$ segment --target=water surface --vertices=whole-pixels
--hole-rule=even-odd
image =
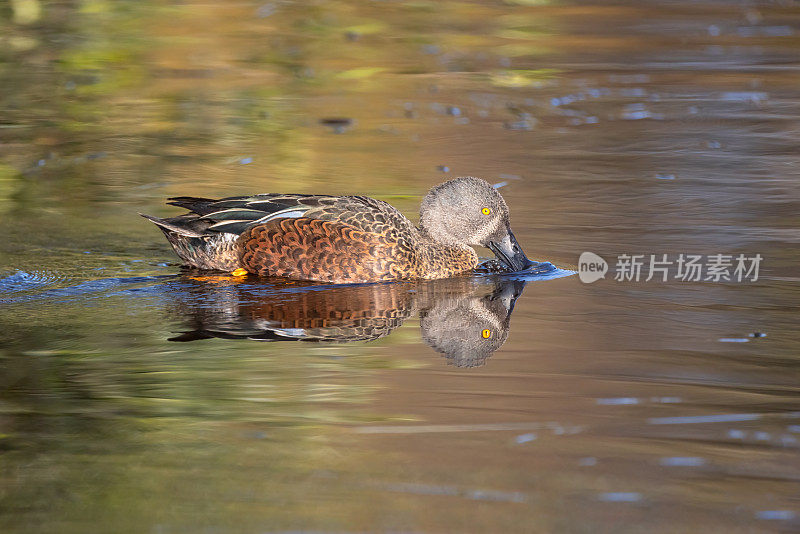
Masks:
[[[19,2],[0,13],[0,498],[2,532],[698,532],[790,531],[800,528],[800,422],[798,348],[800,186],[796,135],[800,126],[800,13],[792,4],[705,2],[312,2]],[[619,254],[760,254],[765,258],[757,282],[614,282],[613,275],[587,286],[575,276],[508,280],[486,275],[436,283],[334,288],[182,273],[160,232],[136,213],[176,214],[163,200],[174,195],[223,196],[261,192],[364,194],[387,200],[415,219],[420,198],[431,185],[464,174],[504,184],[517,238],[530,257],[572,270],[585,250],[612,260]]]

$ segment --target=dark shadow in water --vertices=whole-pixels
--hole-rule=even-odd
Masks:
[[[388,335],[410,317],[419,314],[423,341],[447,358],[448,363],[461,367],[479,366],[506,342],[509,331],[511,313],[526,284],[531,280],[569,274],[546,264],[541,270],[523,275],[494,275],[468,276],[439,280],[378,284],[324,286],[280,280],[264,280],[257,283],[235,283],[234,278],[186,277],[184,290],[176,298],[177,313],[190,317],[191,330],[174,337],[172,341],[191,341],[214,338],[266,341],[302,341],[340,343],[375,340]]]

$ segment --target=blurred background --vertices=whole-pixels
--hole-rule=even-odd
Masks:
[[[0,523],[3,532],[697,532],[787,531],[800,528],[798,271],[800,206],[800,4],[785,1],[404,1],[295,1],[8,0],[0,5]],[[757,283],[580,283],[576,277],[531,282],[517,302],[507,341],[479,367],[459,368],[424,342],[415,312],[386,338],[348,344],[261,343],[236,339],[168,342],[216,309],[253,320],[252,299],[284,303],[286,289],[256,285],[231,294],[224,282],[185,280],[162,234],[137,212],[167,217],[178,212],[162,203],[169,195],[222,196],[268,192],[363,194],[389,201],[413,219],[427,188],[461,174],[503,183],[515,233],[530,258],[573,268],[584,250],[612,259],[619,254],[761,254],[764,258]]]

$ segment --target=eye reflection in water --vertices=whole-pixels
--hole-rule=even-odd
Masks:
[[[470,294],[456,294],[442,295],[428,306],[420,310],[420,320],[422,339],[433,349],[445,355],[449,363],[461,367],[473,367],[483,365],[488,358],[505,343],[509,333],[511,315],[516,301],[520,297],[527,282],[523,280],[505,279],[501,277],[489,280],[481,292]]]
[[[241,282],[229,277],[185,276],[186,286],[176,296],[177,313],[188,317],[192,329],[169,339],[183,342],[214,338],[266,341],[303,341],[337,343],[374,340],[389,335],[407,319],[419,313],[422,341],[446,357],[448,363],[460,367],[478,367],[506,342],[509,332],[511,313],[528,280],[501,274],[495,275],[468,276],[439,280],[378,284],[333,286],[273,279]]]

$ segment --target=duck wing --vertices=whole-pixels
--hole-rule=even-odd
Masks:
[[[188,209],[189,213],[166,220],[167,222],[190,228],[195,231],[199,231],[206,235],[229,233],[239,235],[252,225],[275,219],[300,217],[310,210],[318,210],[336,204],[340,197],[315,195],[287,194],[260,194],[262,195],[231,197],[220,199],[211,199],[196,197],[173,197],[168,199],[168,204]]]
[[[186,208],[190,213],[167,219],[148,218],[154,222],[173,231],[193,237],[223,233],[239,235],[252,226],[278,220],[303,217],[325,221],[336,221],[359,230],[380,233],[399,231],[404,232],[416,231],[416,227],[396,209],[385,202],[363,196],[335,196],[300,194],[261,194],[252,196],[243,196],[214,199],[195,197],[173,197],[168,199],[170,205]]]

